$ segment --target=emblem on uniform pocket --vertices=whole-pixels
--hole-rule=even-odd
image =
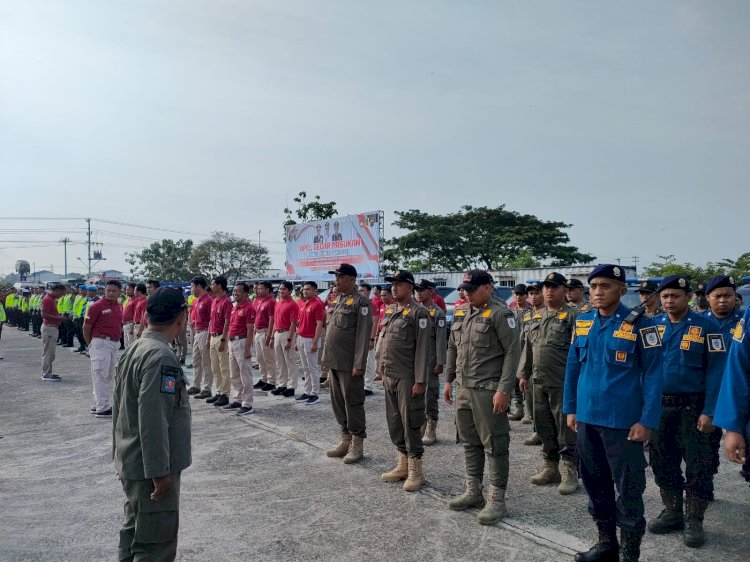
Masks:
[[[623,362],[623,363],[627,361],[627,353],[624,351],[616,351],[615,354],[615,360],[618,362]]]
[[[689,351],[690,349],[690,341],[686,340],[683,340],[680,344],[680,349],[684,351]]]
[[[421,318],[419,321],[419,325],[420,329],[425,329],[427,326],[427,318]]]

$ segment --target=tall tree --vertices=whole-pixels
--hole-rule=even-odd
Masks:
[[[307,201],[307,193],[302,191],[292,200],[297,203],[297,207],[294,211],[288,207],[284,209],[286,219],[284,223],[285,227],[291,225],[319,220],[325,220],[337,216],[336,202],[321,202],[321,196],[315,195],[311,201]]]
[[[126,262],[131,266],[130,273],[134,278],[149,278],[167,282],[188,281],[192,275],[188,263],[193,251],[193,241],[189,239],[176,241],[169,239],[165,239],[160,242],[154,242],[148,247],[140,251],[126,254]]]
[[[658,256],[659,260],[652,263],[643,270],[647,277],[664,277],[670,275],[679,275],[684,276],[694,282],[705,281],[716,275],[732,275],[738,280],[750,274],[750,252],[741,255],[735,260],[726,258],[716,262],[708,262],[705,267],[699,266],[688,262],[684,263],[678,263],[674,255]]]
[[[557,266],[591,262],[596,258],[592,255],[579,252],[578,248],[569,244],[570,238],[564,230],[572,226],[561,222],[541,220],[535,216],[506,210],[504,205],[496,208],[466,206],[462,207],[458,212],[445,215],[433,215],[417,210],[397,211],[394,225],[406,231],[404,235],[388,240],[387,247],[391,260],[400,264],[429,270],[436,269],[460,270],[472,267],[480,267],[490,270],[506,268],[519,263],[538,263],[544,259]]]
[[[233,284],[241,277],[256,277],[261,275],[270,267],[271,261],[266,248],[248,239],[239,237],[231,233],[215,231],[209,239],[196,246],[190,259],[189,266],[193,271],[199,272],[207,277],[224,276]]]

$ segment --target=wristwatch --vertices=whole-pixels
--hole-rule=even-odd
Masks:
[[[226,339],[225,338],[221,338],[220,342],[221,341],[222,342],[226,342]]]
[[[292,340],[292,338],[287,338],[287,342],[291,342]]]

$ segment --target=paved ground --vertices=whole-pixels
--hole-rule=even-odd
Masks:
[[[538,448],[522,445],[530,427],[513,422],[511,449],[511,481],[508,496],[510,517],[492,528],[475,524],[474,513],[453,513],[445,507],[446,498],[462,490],[463,452],[454,442],[452,410],[445,407],[439,429],[440,443],[425,452],[426,487],[418,494],[405,494],[399,486],[380,483],[378,473],[391,467],[393,451],[385,431],[382,389],[367,401],[368,433],[365,462],[351,467],[325,457],[322,451],[336,442],[337,433],[327,394],[317,406],[294,405],[291,401],[256,392],[256,415],[240,418],[199,401],[193,401],[193,466],[183,474],[179,560],[451,560],[502,559],[523,561],[570,560],[572,552],[591,543],[595,535],[583,492],[564,498],[553,488],[532,486],[527,479],[538,463]],[[55,369],[65,380],[58,385],[39,381],[41,341],[5,327],[0,351],[0,448],[0,560],[96,561],[113,559],[121,520],[123,495],[110,460],[111,423],[88,414],[91,387],[87,359],[59,348]],[[679,536],[645,537],[643,560],[747,560],[742,552],[749,540],[750,490],[740,480],[736,468],[723,461],[717,480],[717,500],[707,512],[708,545],[696,552],[683,546]],[[659,515],[658,492],[650,475],[646,500],[647,518]]]

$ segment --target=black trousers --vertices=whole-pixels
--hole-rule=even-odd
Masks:
[[[644,513],[643,495],[646,485],[645,469],[646,463],[643,444],[627,440],[629,429],[615,429],[578,422],[577,445],[579,460],[579,473],[589,497],[588,511],[597,523],[609,525],[614,523],[622,529],[642,535],[645,531],[646,524]]]

